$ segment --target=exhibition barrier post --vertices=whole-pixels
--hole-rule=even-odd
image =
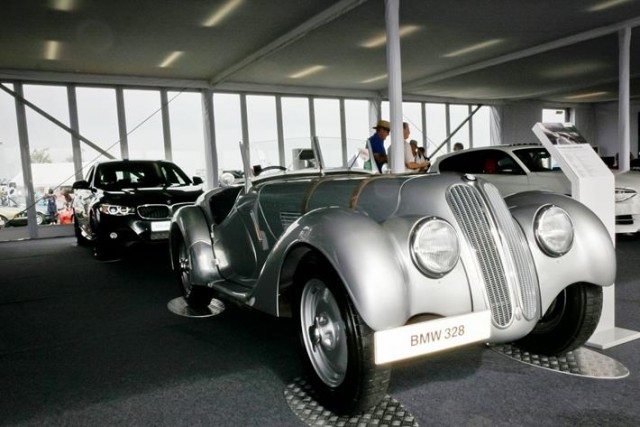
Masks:
[[[612,240],[615,244],[615,183],[613,174],[579,132],[574,125],[557,123],[536,123],[532,129],[534,133],[549,152],[554,160],[558,162],[563,172],[571,182],[572,197],[590,208],[601,220],[608,230]],[[610,286],[603,288],[603,306],[600,321],[594,333],[586,345],[601,349],[605,349],[640,338],[640,332],[615,327],[615,283]]]

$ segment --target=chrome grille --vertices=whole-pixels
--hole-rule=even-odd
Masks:
[[[170,206],[166,205],[157,205],[142,205],[138,206],[137,211],[139,216],[144,219],[167,219],[171,218],[172,212]]]
[[[280,219],[282,226],[283,230],[285,230],[294,222],[301,216],[299,212],[286,212],[282,211],[284,212],[280,212]]]
[[[446,198],[460,226],[472,247],[476,256],[483,277],[491,308],[494,323],[499,326],[505,326],[511,321],[513,310],[506,277],[498,246],[494,236],[494,229],[489,212],[478,190],[468,185],[458,184],[449,188]]]
[[[503,233],[507,247],[504,251],[506,264],[516,277],[517,283],[513,287],[519,291],[520,305],[526,319],[531,320],[537,318],[539,311],[539,287],[533,259],[523,232],[513,219],[504,201],[497,188],[491,184],[485,184],[484,188],[494,212],[500,229]]]

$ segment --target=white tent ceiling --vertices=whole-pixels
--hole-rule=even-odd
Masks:
[[[387,86],[384,42],[375,46],[375,38],[385,35],[384,0],[48,0],[11,0],[3,3],[0,18],[0,79],[54,81],[93,84],[143,84],[162,86],[226,89],[250,88],[283,92],[384,95]],[[400,0],[400,25],[407,33],[401,40],[404,97],[436,97],[464,101],[496,102],[537,99],[555,103],[612,101],[618,98],[618,33],[622,28],[640,26],[640,0],[543,0],[533,1],[501,0]],[[631,45],[631,97],[640,97],[640,58],[636,53],[640,44],[640,31],[633,31]],[[228,14],[208,27],[220,10]],[[161,65],[174,55],[170,65]]]

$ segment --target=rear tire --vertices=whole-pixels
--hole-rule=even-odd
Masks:
[[[205,308],[210,304],[213,296],[213,289],[202,286],[194,285],[191,280],[191,259],[189,250],[182,235],[179,231],[171,233],[171,242],[174,272],[178,281],[181,292],[188,305],[193,308]]]
[[[339,277],[332,267],[315,256],[311,255],[302,260],[295,277],[296,295],[296,305],[293,316],[298,329],[299,344],[307,370],[323,404],[335,412],[353,414],[364,411],[379,403],[386,393],[392,369],[376,365],[374,361],[374,346],[373,331],[367,326],[354,307]]]
[[[531,333],[515,343],[519,347],[533,353],[550,356],[562,355],[583,345],[595,331],[600,318],[603,299],[601,286],[586,284],[575,284],[566,288],[559,294]]]

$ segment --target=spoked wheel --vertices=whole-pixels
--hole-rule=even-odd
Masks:
[[[191,271],[192,271],[190,254],[183,237],[179,231],[171,235],[174,240],[172,243],[172,251],[174,271],[178,280],[181,292],[188,305],[194,308],[204,308],[209,305],[213,296],[213,289],[206,287],[193,284],[191,278]]]
[[[562,355],[583,345],[595,331],[601,315],[603,295],[601,287],[587,284],[575,284],[566,288],[559,294],[531,333],[514,344],[532,353],[551,356]]]
[[[313,383],[323,404],[336,412],[351,414],[361,412],[377,404],[385,395],[390,377],[391,369],[374,365],[374,354],[373,332],[364,322],[355,309],[338,276],[329,265],[313,257],[302,262],[295,279],[298,290],[297,309],[293,313],[298,326],[299,344]]]

